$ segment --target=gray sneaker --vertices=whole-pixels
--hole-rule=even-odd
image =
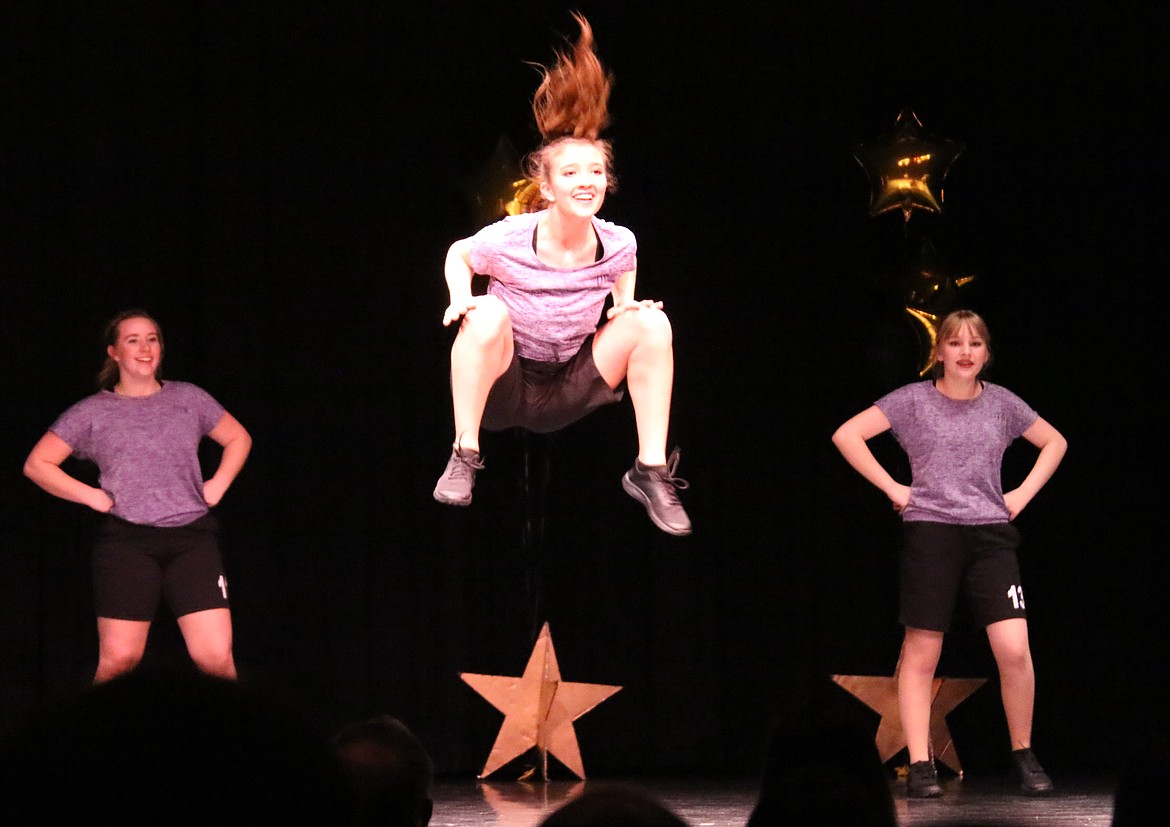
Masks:
[[[442,503],[460,506],[466,506],[471,503],[476,471],[484,468],[480,454],[455,445],[445,470],[434,490],[433,495],[436,500]]]
[[[634,465],[622,478],[622,485],[626,492],[645,507],[651,520],[664,532],[678,536],[689,535],[692,530],[691,521],[679,501],[676,491],[690,487],[687,481],[674,475],[681,453],[676,448],[668,458],[665,466],[646,466],[636,459]]]

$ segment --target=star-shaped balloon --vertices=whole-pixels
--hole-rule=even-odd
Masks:
[[[881,761],[886,762],[907,746],[898,708],[897,689],[897,675],[888,676],[833,675],[833,680],[880,715],[879,727],[875,739]],[[986,679],[975,679],[936,677],[932,683],[930,719],[930,740],[935,759],[949,767],[961,777],[964,773],[945,717],[985,683]]]
[[[567,682],[562,680],[548,624],[544,623],[522,677],[510,677],[462,673],[461,678],[506,716],[479,778],[484,778],[534,747],[539,751],[547,779],[547,754],[551,753],[579,778],[584,779],[585,774],[573,722],[622,688],[618,686]]]
[[[498,138],[492,154],[471,181],[467,191],[467,198],[477,225],[482,226],[508,216],[534,211],[544,205],[537,183],[522,177],[520,159],[511,141],[503,135]]]
[[[958,293],[961,288],[974,280],[976,276],[953,272],[938,256],[930,239],[924,236],[915,254],[908,263],[903,274],[903,285],[905,309],[919,332],[921,356],[919,375],[925,377],[933,367],[932,355],[937,336],[937,326],[940,319],[959,306]]]
[[[853,154],[866,173],[871,184],[870,215],[877,216],[895,209],[902,209],[905,221],[909,221],[913,209],[936,213],[941,212],[944,198],[942,184],[951,165],[965,147],[957,140],[940,138],[926,131],[911,108],[904,108],[897,118],[894,131],[870,143],[859,145]]]

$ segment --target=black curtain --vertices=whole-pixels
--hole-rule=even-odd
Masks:
[[[620,185],[601,213],[639,234],[639,295],[663,299],[674,326],[677,367],[672,428],[696,533],[681,540],[658,533],[618,484],[637,447],[629,400],[549,437],[510,432],[485,436],[486,464],[469,510],[438,506],[429,494],[449,452],[451,422],[441,264],[447,246],[485,222],[501,146],[523,154],[536,144],[528,106],[539,63],[576,32],[567,9],[554,4],[179,2],[22,4],[4,11],[2,93],[3,432],[0,448],[0,714],[8,727],[43,699],[86,683],[96,661],[88,572],[89,513],[44,494],[19,475],[24,455],[59,412],[92,390],[104,320],[123,307],[146,307],[164,325],[167,375],[203,385],[252,431],[255,452],[221,508],[241,677],[293,697],[329,726],[388,711],[416,728],[444,773],[472,774],[481,767],[501,719],[458,673],[520,674],[542,622],[549,622],[564,678],[625,687],[577,724],[587,768],[594,772],[756,770],[770,720],[820,704],[856,711],[857,702],[829,686],[831,674],[890,674],[898,649],[894,562],[899,524],[885,502],[835,454],[828,437],[841,421],[916,375],[919,342],[889,272],[913,241],[928,237],[942,258],[975,277],[962,296],[992,324],[995,380],[1018,392],[1070,438],[1070,454],[1054,480],[1019,519],[1038,681],[1036,737],[1049,764],[1111,766],[1158,711],[1166,674],[1160,610],[1167,558],[1157,523],[1165,463],[1161,229],[1165,191],[1163,13],[1123,16],[1106,3],[950,10],[928,3],[721,3],[716,10],[581,2],[616,80],[611,130]],[[944,212],[867,216],[868,182],[852,151],[891,129],[907,105],[931,132],[966,144],[947,178]],[[993,686],[951,716],[967,768],[1002,762],[1008,740]],[[981,635],[957,628],[941,669],[956,676],[995,674]],[[152,632],[150,659],[182,663],[185,654],[165,612]],[[1020,479],[1032,455],[1021,445],[1009,451],[1004,476]],[[894,468],[904,462],[891,438],[873,445]]]

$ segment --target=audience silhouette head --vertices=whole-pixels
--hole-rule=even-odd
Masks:
[[[540,827],[686,827],[686,823],[668,808],[653,797],[633,787],[618,785],[590,785],[580,794],[571,799],[546,816]]]
[[[797,721],[781,722],[774,727],[769,741],[759,799],[748,821],[748,827],[799,824],[809,827],[849,824],[858,827],[897,827],[892,792],[872,734],[858,723],[825,719],[815,714]]]
[[[381,716],[344,727],[333,739],[343,776],[352,795],[359,823],[389,827],[424,827],[429,823],[433,809],[431,790],[433,775],[432,760],[421,742],[405,724],[392,716]]]
[[[197,671],[140,668],[33,714],[5,740],[0,761],[0,803],[26,823],[31,815],[37,823],[71,822],[100,813],[132,823],[140,816],[170,824],[205,823],[211,816],[249,823],[335,823],[348,820],[347,803],[329,740],[289,703],[234,681],[213,677]]]

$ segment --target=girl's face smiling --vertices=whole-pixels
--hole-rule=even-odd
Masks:
[[[596,214],[602,205],[608,182],[604,154],[595,144],[585,141],[570,141],[555,150],[550,159],[548,176],[541,184],[541,193],[551,206],[566,215],[588,217]]]
[[[939,344],[938,360],[943,364],[945,378],[950,379],[975,379],[987,363],[989,356],[985,342],[967,324],[963,324],[949,337]]]
[[[153,322],[145,318],[135,317],[120,322],[116,344],[108,346],[107,353],[118,365],[122,380],[141,380],[154,378],[161,363],[162,347],[158,332]]]

